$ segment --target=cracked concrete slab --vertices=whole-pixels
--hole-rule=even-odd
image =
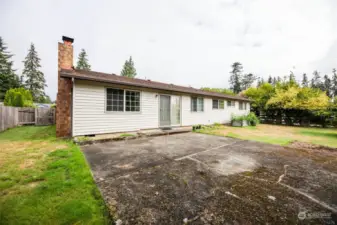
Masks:
[[[336,163],[337,152],[313,151],[286,148],[279,146],[215,136],[192,133],[136,139],[127,141],[113,142],[82,146],[83,151],[92,169],[95,179],[109,207],[112,214],[124,224],[182,224],[187,221],[192,224],[321,224],[327,223],[332,224],[336,219],[335,210],[337,210],[337,167]],[[306,219],[301,220],[297,214],[302,213],[326,213],[331,217],[327,218]],[[285,174],[285,164],[288,168]]]

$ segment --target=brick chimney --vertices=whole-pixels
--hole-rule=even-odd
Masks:
[[[69,78],[64,78],[60,77],[61,69],[65,69],[72,70],[73,68],[73,48],[72,44],[74,39],[68,37],[62,36],[63,43],[58,43],[58,90],[56,104],[56,137],[71,137],[72,135],[72,80]]]

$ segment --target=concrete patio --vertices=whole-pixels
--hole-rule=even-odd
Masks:
[[[222,137],[192,133],[179,134],[154,137],[146,137],[123,141],[102,143],[84,146],[82,148],[93,172],[96,181],[109,207],[111,214],[123,224],[285,224],[333,224],[336,219],[337,205],[337,166],[334,160],[337,156],[337,152],[331,151],[311,151],[286,148],[279,146]]]

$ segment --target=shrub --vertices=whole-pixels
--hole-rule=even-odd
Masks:
[[[238,122],[247,121],[248,125],[251,126],[256,126],[259,122],[259,120],[256,115],[252,112],[251,111],[248,115],[244,115],[238,116],[232,115],[231,120],[231,122]]]
[[[247,116],[241,115],[243,116],[238,116],[232,115],[231,118],[231,122],[241,122],[245,120],[247,119],[245,117]]]
[[[246,118],[248,125],[252,126],[256,126],[260,122],[258,118],[255,114],[256,113],[250,112],[246,117]]]
[[[23,88],[12,88],[7,91],[5,96],[4,103],[5,106],[24,107],[29,107],[33,106],[32,95],[29,90],[27,90]]]
[[[202,125],[198,124],[200,125],[193,125],[192,127],[193,131],[198,130],[202,128]]]

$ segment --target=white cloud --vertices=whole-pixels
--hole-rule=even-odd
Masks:
[[[235,0],[231,1],[175,0],[160,1],[156,0],[76,1],[48,1],[44,0],[26,1],[13,1],[5,0],[0,3],[1,34],[14,54],[15,66],[21,71],[22,63],[30,43],[34,42],[39,53],[48,85],[47,92],[55,100],[57,85],[57,41],[60,41],[62,35],[67,35],[75,38],[75,56],[83,47],[87,50],[92,69],[104,72],[119,73],[124,62],[129,56],[133,56],[139,77],[182,85],[223,87],[228,85],[230,65],[235,61],[242,62],[246,71],[266,77],[270,74],[283,76],[293,70],[299,77],[302,72],[310,73],[315,69],[328,73],[334,66],[336,55],[331,49],[336,47],[336,17],[334,13],[337,7],[333,0],[296,0],[271,1],[267,0]]]

